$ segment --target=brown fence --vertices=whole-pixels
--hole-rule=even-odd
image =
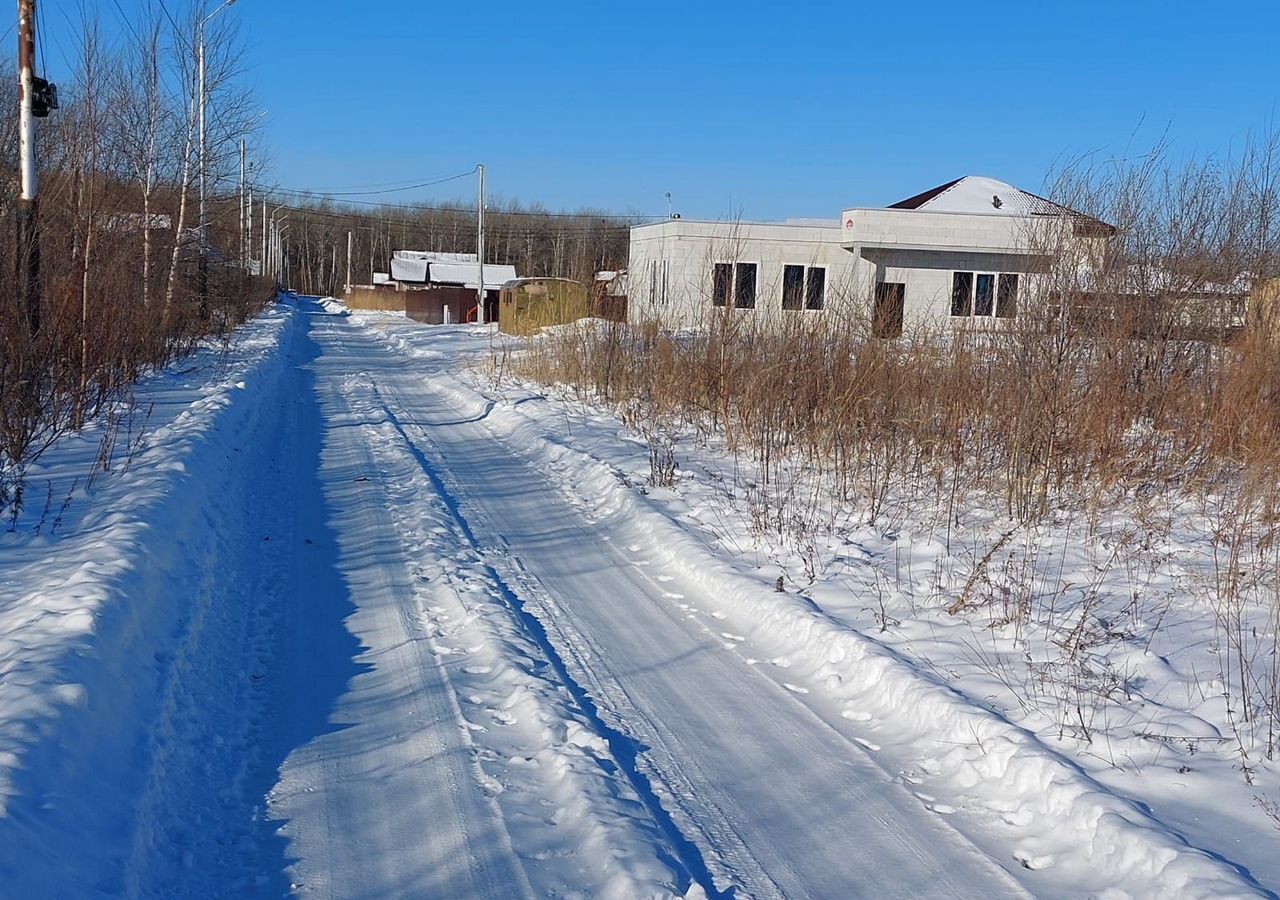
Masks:
[[[397,290],[393,287],[385,287],[353,286],[346,294],[344,301],[349,308],[359,310],[382,310],[402,313],[406,311],[406,293]]]
[[[459,287],[436,287],[424,290],[413,290],[404,292],[404,309],[407,316],[415,321],[427,324],[464,323],[476,306],[476,290],[457,286]]]

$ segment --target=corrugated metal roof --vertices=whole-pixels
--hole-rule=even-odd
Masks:
[[[479,276],[477,262],[431,262],[429,266],[430,282],[442,284],[460,284],[466,287],[478,287]],[[515,267],[510,265],[503,265],[486,263],[484,267],[485,289],[500,289],[504,283],[518,277]]]

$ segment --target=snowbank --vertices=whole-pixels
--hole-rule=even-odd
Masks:
[[[159,807],[174,800],[163,776],[165,768],[196,755],[231,761],[236,753],[218,754],[217,742],[245,742],[235,750],[247,765],[248,736],[218,732],[217,708],[203,710],[205,730],[185,733],[180,728],[193,700],[184,690],[197,678],[217,679],[202,656],[220,641],[224,665],[249,665],[252,633],[224,629],[216,590],[183,574],[182,561],[192,543],[217,567],[221,547],[236,536],[222,534],[212,512],[237,496],[219,497],[253,453],[250,439],[276,412],[294,312],[278,305],[244,327],[230,348],[210,346],[136,386],[139,410],[151,409],[146,440],[136,457],[83,487],[101,438],[101,422],[51,448],[31,475],[31,487],[60,501],[69,498],[61,529],[51,534],[51,515],[29,507],[14,533],[0,538],[0,584],[5,585],[0,610],[0,879],[10,896],[43,896],[57,883],[60,896],[131,892],[127,861],[163,854],[171,867],[190,863],[200,841],[194,834],[188,855],[153,830]],[[249,680],[243,668],[223,673],[220,688],[206,702],[231,708],[249,701]],[[230,561],[224,560],[229,579],[237,575]]]
[[[533,420],[506,406],[491,421],[541,457],[542,464],[572,496],[589,497],[601,521],[630,524],[629,533],[659,560],[701,586],[716,603],[711,614],[785,661],[787,681],[818,685],[824,700],[851,721],[880,723],[874,750],[883,750],[891,743],[904,755],[918,755],[900,774],[928,791],[927,798],[947,814],[963,810],[972,827],[962,829],[989,852],[1011,845],[1014,858],[1028,870],[1054,869],[1050,884],[1109,897],[1177,896],[1194,897],[1256,896],[1265,893],[1249,876],[1230,863],[1193,846],[1140,805],[1109,790],[1040,739],[953,689],[939,676],[819,610],[806,598],[775,592],[772,585],[714,550],[666,511],[626,485],[618,470],[585,452],[547,438]]]

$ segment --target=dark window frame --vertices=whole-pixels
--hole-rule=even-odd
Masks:
[[[1019,273],[1000,273],[998,277],[996,296],[995,317],[1009,319],[1017,317],[1017,306],[1020,283]]]
[[[807,292],[807,274],[805,265],[793,264],[785,264],[783,268],[782,291],[782,310],[795,311],[804,309]]]
[[[1016,319],[1022,273],[967,271],[953,271],[951,317],[965,319]],[[985,295],[981,287],[985,284],[989,291]]]
[[[974,271],[954,271],[953,276],[951,303],[951,316],[957,318],[967,318],[972,316],[974,285]]]
[[[827,266],[809,266],[806,271],[804,298],[804,305],[806,310],[821,310],[825,308],[826,281]],[[815,292],[815,276],[817,276],[817,288]]]
[[[721,307],[727,306],[729,299],[733,294],[734,270],[734,264],[727,262],[716,262],[713,266],[712,306]]]
[[[996,273],[986,272],[975,273],[974,281],[973,318],[990,318],[994,315],[995,299]]]
[[[738,309],[755,309],[758,293],[758,280],[759,264],[755,262],[735,262],[733,272],[733,295],[734,307]],[[751,272],[749,279],[744,277],[747,271]]]

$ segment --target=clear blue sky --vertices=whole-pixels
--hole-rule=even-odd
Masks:
[[[265,136],[275,179],[284,186],[317,188],[438,177],[487,163],[491,193],[560,209],[588,205],[618,211],[665,212],[667,190],[686,217],[837,216],[842,206],[888,203],[962,174],[987,174],[1035,191],[1056,159],[1093,150],[1116,155],[1149,146],[1167,130],[1178,153],[1223,152],[1275,118],[1280,97],[1280,3],[1055,2],[737,3],[711,2],[584,3],[241,0],[225,14],[238,17],[249,42],[250,78],[269,112]],[[470,196],[470,185],[419,192],[403,200]],[[106,19],[118,17],[114,0],[97,5]],[[45,14],[46,28],[57,32],[56,14]]]

